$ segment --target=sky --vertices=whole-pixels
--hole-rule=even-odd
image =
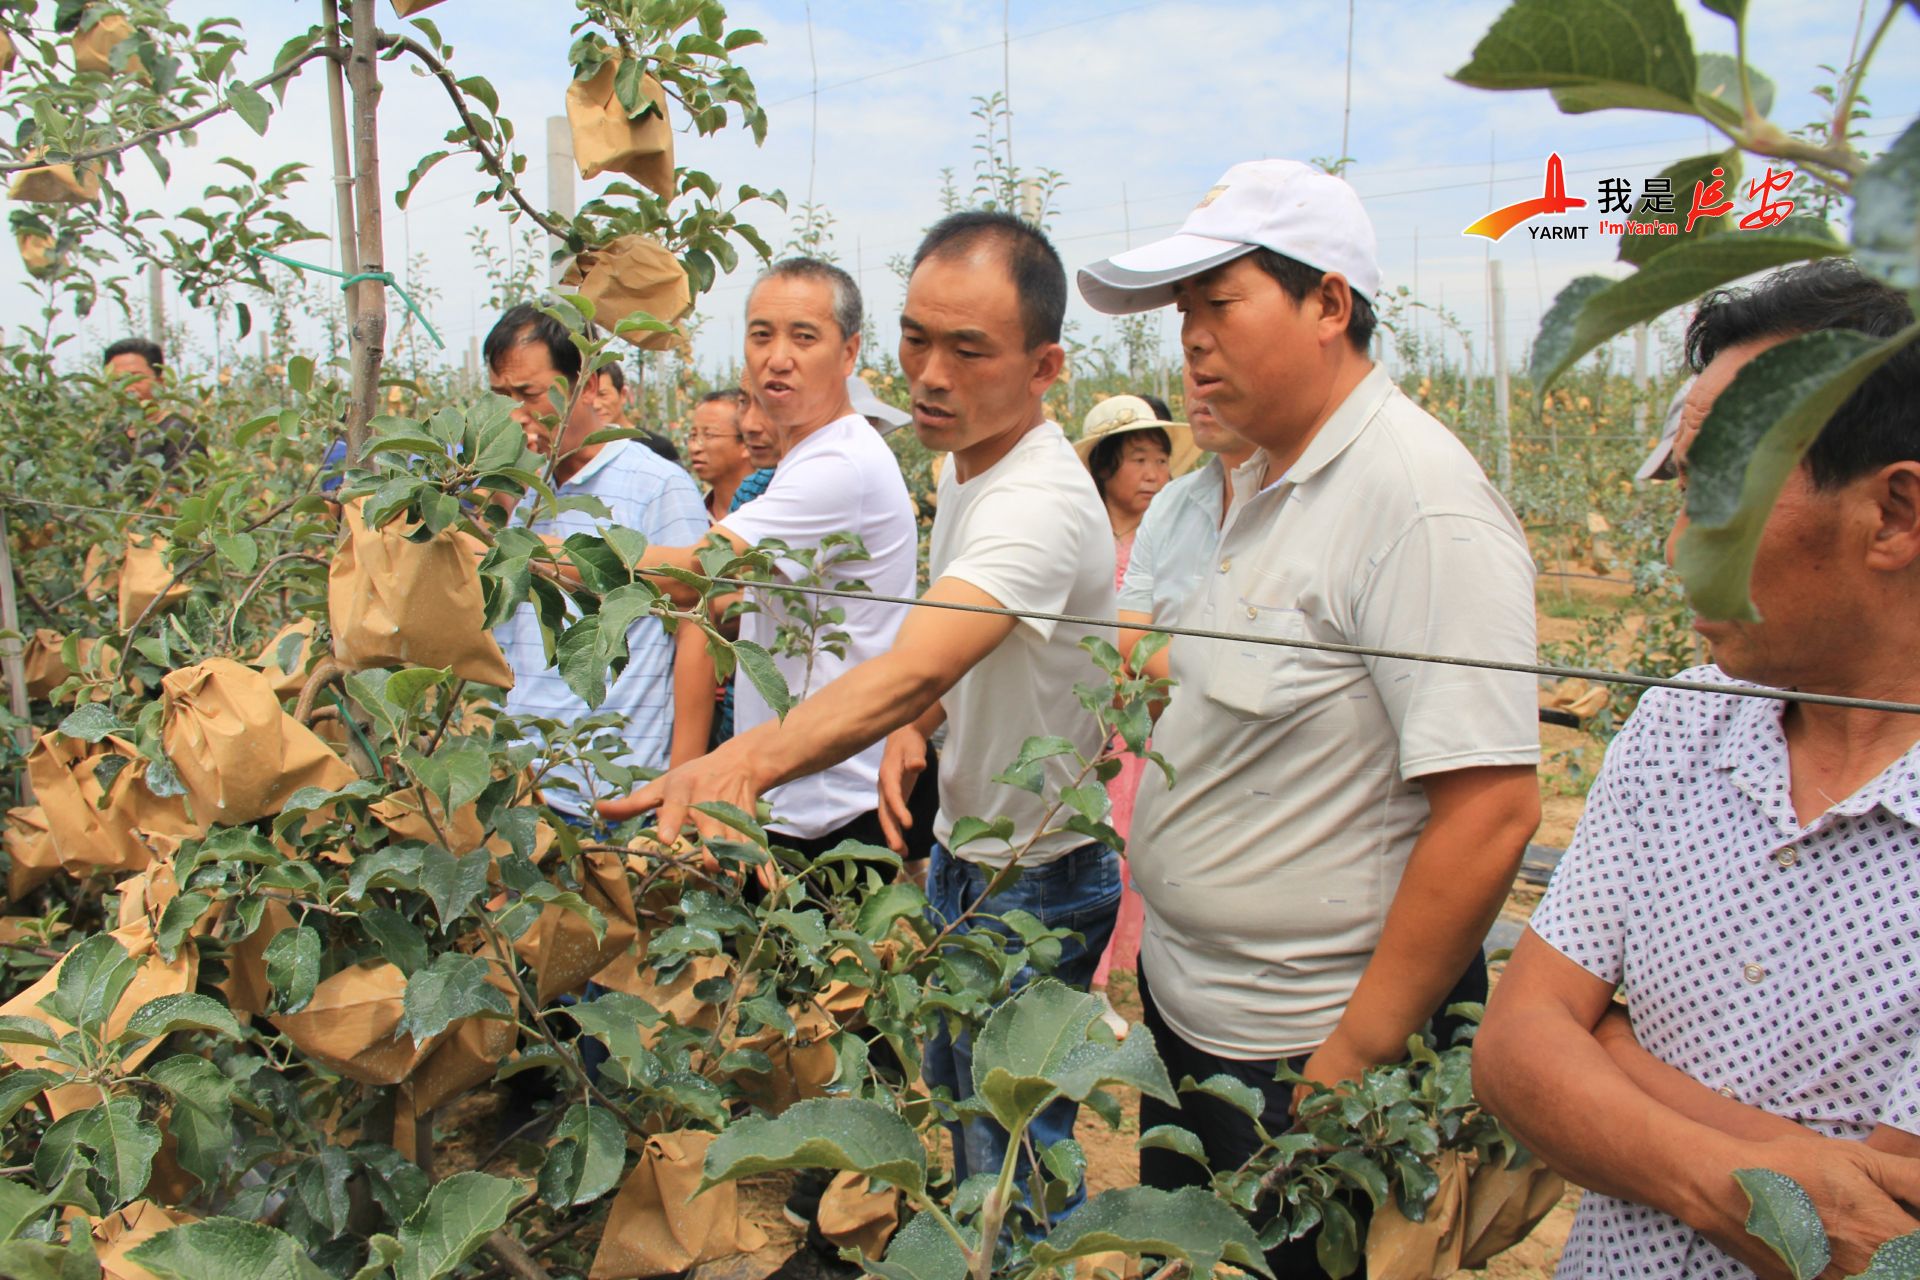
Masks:
[[[808,199],[832,213],[835,254],[860,279],[881,345],[894,346],[901,285],[889,267],[940,214],[941,170],[952,169],[963,193],[972,185],[978,96],[1005,91],[1011,103],[1014,162],[1061,175],[1049,228],[1069,270],[1169,233],[1230,164],[1255,157],[1335,158],[1345,143],[1350,178],[1375,224],[1385,289],[1406,285],[1425,306],[1451,312],[1483,369],[1490,343],[1487,260],[1503,264],[1508,361],[1518,365],[1553,295],[1578,274],[1620,274],[1610,240],[1537,242],[1519,230],[1490,248],[1460,229],[1493,207],[1539,194],[1547,154],[1563,156],[1568,193],[1592,199],[1603,177],[1641,182],[1672,161],[1724,146],[1697,121],[1637,111],[1561,116],[1545,93],[1484,93],[1448,81],[1501,11],[1504,0],[1352,0],[1351,115],[1346,114],[1349,5],[1332,0],[1210,4],[1191,0],[857,0],[758,0],[731,6],[730,23],[760,30],[768,43],[741,53],[771,118],[764,147],[734,126],[708,139],[681,133],[676,158],[722,181],[784,190],[795,212]],[[563,112],[574,6],[564,0],[445,0],[427,14],[454,45],[456,70],[489,78],[529,151],[526,184],[536,203],[547,193],[544,118]],[[472,204],[481,180],[456,156],[427,176],[404,214],[387,206],[389,259],[416,254],[431,316],[457,364],[491,323],[469,236],[481,228],[500,246],[510,233],[504,215]],[[225,154],[265,166],[302,158],[315,166],[291,207],[309,226],[329,232],[332,220],[324,89],[317,67],[294,83],[264,139],[230,116],[204,126],[192,151],[175,150],[170,185],[136,157],[122,179],[135,204],[169,213],[194,204]],[[1861,8],[1844,0],[1772,0],[1751,10],[1748,56],[1778,84],[1773,121],[1791,129],[1827,111],[1811,91],[1846,60]],[[390,193],[452,123],[442,91],[401,64],[384,64],[382,183]],[[1883,148],[1920,109],[1920,18],[1897,17],[1869,77],[1868,150]],[[312,0],[175,0],[182,20],[238,12],[250,47],[236,65],[251,79],[316,14]],[[695,360],[716,369],[736,358],[749,273],[723,279],[700,303]],[[173,299],[169,320],[187,319],[190,364],[232,359],[234,328]],[[17,257],[0,254],[0,323],[23,323],[36,306]],[[1697,50],[1732,50],[1732,26],[1693,2],[1683,4]],[[1116,344],[1111,323],[1074,298],[1068,316],[1075,338]],[[794,228],[778,207],[761,203],[744,210],[778,250]],[[88,348],[123,332],[120,317],[100,313],[79,328]],[[295,251],[326,262],[331,246],[316,240]],[[575,181],[582,201],[608,183]],[[1424,312],[1415,318],[1430,336],[1443,326]],[[1175,324],[1164,317],[1161,336],[1170,351]]]

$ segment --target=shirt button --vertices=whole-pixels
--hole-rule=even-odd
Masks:
[[[1715,1091],[1721,1096],[1730,1099],[1736,1099],[1736,1093],[1731,1087],[1723,1086]]]
[[[1800,855],[1799,851],[1796,846],[1789,845],[1779,850],[1775,855],[1775,860],[1778,866],[1783,869],[1790,869],[1797,865]]]
[[[1246,607],[1246,616],[1250,619],[1258,619],[1258,610],[1252,606]]]
[[[1228,573],[1231,567],[1232,561],[1230,557],[1222,559],[1219,565],[1219,572],[1222,574]]]
[[[1766,969],[1757,962],[1747,962],[1742,969],[1742,976],[1748,984],[1756,985],[1763,981],[1767,975]]]

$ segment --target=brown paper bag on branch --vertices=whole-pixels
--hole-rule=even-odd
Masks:
[[[1524,1240],[1565,1194],[1565,1181],[1536,1158],[1520,1168],[1484,1165],[1474,1170],[1468,1183],[1466,1224],[1461,1263],[1464,1267],[1479,1268],[1497,1254]]]
[[[566,109],[572,135],[574,157],[585,180],[610,172],[633,178],[669,200],[674,194],[674,141],[664,89],[652,75],[643,77],[642,93],[656,106],[639,120],[630,118],[616,91],[616,80],[623,58],[610,59],[591,77],[571,81],[566,94]]]
[[[307,785],[335,791],[356,780],[356,773],[308,728],[284,711],[267,675],[221,657],[168,673],[163,679],[163,748],[187,789],[190,813],[203,822],[238,825],[280,812],[289,796]]]
[[[835,1245],[856,1248],[866,1257],[878,1260],[899,1225],[901,1194],[896,1188],[875,1189],[866,1176],[852,1171],[841,1171],[836,1174],[820,1199],[816,1221],[824,1238]]]
[[[595,322],[611,332],[625,318],[641,313],[668,324],[674,324],[691,309],[692,297],[685,269],[673,254],[650,237],[636,234],[618,237],[603,246],[580,253],[564,274],[560,285],[590,298],[595,306]],[[636,330],[618,335],[642,349],[667,350],[681,341],[680,333]]]
[[[136,1011],[154,999],[192,991],[198,972],[198,951],[193,945],[183,946],[170,964],[155,951],[153,932],[142,922],[114,930],[111,934],[141,965],[107,1020],[106,1034],[109,1039],[120,1034]],[[63,957],[49,972],[0,1008],[0,1015],[33,1017],[48,1025],[59,1036],[74,1029],[39,1007],[39,1002],[55,989],[65,961]],[[71,1112],[95,1105],[101,1100],[99,1088],[86,1084],[72,1084],[47,1091],[44,1095],[50,1116],[56,1120]],[[43,1050],[34,1045],[10,1044],[0,1047],[0,1052],[20,1068],[50,1066]],[[135,1071],[160,1046],[161,1039],[153,1039],[121,1058],[122,1071]]]
[[[23,658],[28,697],[37,700],[50,699],[55,689],[76,673],[66,663],[63,655],[64,637],[51,630],[39,629],[24,647]],[[76,653],[82,670],[90,674],[109,675],[117,668],[117,650],[90,636],[77,640]],[[95,700],[105,699],[105,691],[95,691]],[[102,660],[96,665],[92,659],[97,652]]]
[[[112,53],[115,48],[133,35],[133,28],[123,15],[109,14],[96,23],[77,33],[71,42],[76,68],[79,72],[107,74],[112,71]],[[137,55],[128,58],[127,69],[129,73],[144,79],[147,74],[143,63]]]
[[[546,906],[534,927],[521,937],[526,949],[515,948],[536,973],[536,999],[544,1006],[558,996],[576,991],[633,947],[639,936],[634,902],[622,860],[618,854],[604,852],[583,854],[580,896],[605,917],[606,928],[603,937],[596,943],[590,924],[578,914],[556,906]]]
[[[105,548],[96,544],[88,550],[83,562],[80,586],[90,599],[99,599],[118,590],[119,568],[112,560]]]
[[[268,899],[259,925],[252,934],[228,946],[226,958],[228,978],[216,985],[237,1017],[244,1019],[266,1012],[272,991],[266,976],[264,951],[274,937],[294,924],[291,912],[277,900]]]
[[[401,839],[443,845],[442,835],[451,843],[448,851],[459,857],[483,845],[486,837],[477,812],[477,802],[458,807],[449,821],[436,798],[429,793],[425,798],[426,810],[422,809],[422,793],[417,789],[393,793],[384,799],[369,805],[369,814]]]
[[[776,1115],[799,1101],[823,1096],[838,1068],[838,1057],[830,1041],[836,1029],[834,1022],[812,1004],[788,1008],[797,1028],[792,1040],[769,1027],[728,1047],[754,1048],[768,1056],[773,1070],[765,1075],[743,1071],[734,1073],[732,1079],[750,1103]]]
[[[130,536],[118,580],[119,627],[125,631],[152,606],[163,610],[186,598],[189,591],[187,584],[176,580],[167,565],[168,541],[156,536],[146,542]]]
[[[153,1273],[131,1261],[126,1256],[134,1247],[172,1228],[200,1221],[197,1217],[180,1210],[167,1208],[142,1198],[102,1218],[88,1219],[103,1280],[157,1280]]]
[[[282,627],[247,664],[260,670],[268,679],[277,698],[295,697],[304,689],[316,625],[314,618],[304,617]],[[285,671],[278,664],[282,643],[293,635],[301,638]]]
[[[7,895],[9,900],[19,902],[59,871],[61,864],[50,833],[45,812],[40,805],[8,809],[5,819],[4,847],[9,860]]]
[[[16,242],[20,257],[29,275],[37,279],[45,279],[53,275],[59,265],[55,241],[51,236],[29,231],[16,231]]]
[[[197,836],[205,830],[189,820],[181,797],[156,797],[145,785],[146,766],[130,743],[112,736],[94,746],[56,734],[45,734],[36,744],[26,765],[62,866],[80,877],[100,871],[129,872],[143,870],[153,858],[153,848],[146,836]],[[133,761],[118,770],[104,787],[99,776],[102,765],[114,755]]]
[[[417,1121],[457,1097],[491,1080],[502,1060],[516,1048],[518,1024],[507,1020],[472,1017],[455,1022],[397,1092],[395,1120],[395,1146],[408,1160],[416,1159]],[[497,960],[493,960],[487,981],[512,1003],[516,992]]]
[[[406,18],[439,4],[443,0],[391,0],[397,17]]]
[[[766,1247],[766,1235],[740,1212],[737,1185],[730,1182],[694,1196],[703,1176],[703,1161],[714,1134],[683,1130],[658,1135],[646,1141],[638,1162],[616,1196],[590,1270],[590,1280],[634,1280],[685,1271],[698,1264]]]
[[[99,169],[94,166],[84,166],[77,172],[73,164],[54,164],[18,171],[9,187],[9,197],[14,200],[33,203],[76,204],[94,203],[99,197]]]
[[[404,666],[450,667],[459,678],[508,689],[514,678],[497,643],[484,626],[484,607],[476,559],[448,530],[418,544],[407,539],[408,528],[397,520],[380,529],[368,529],[361,515],[361,502],[345,506],[347,536],[329,569],[328,602],[334,657],[351,669]]]
[[[369,961],[344,969],[321,981],[308,1005],[297,1013],[275,1015],[271,1022],[304,1053],[349,1078],[365,1084],[395,1085],[406,1079],[445,1037],[432,1037],[422,1046],[397,1028],[402,1016],[406,976],[398,967],[383,961]]]
[[[1443,1151],[1437,1161],[1438,1189],[1427,1207],[1423,1222],[1408,1221],[1391,1199],[1375,1212],[1368,1227],[1366,1242],[1366,1272],[1371,1280],[1443,1280],[1460,1269],[1466,1218],[1467,1171],[1459,1151]]]

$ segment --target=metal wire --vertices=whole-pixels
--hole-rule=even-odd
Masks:
[[[1809,704],[1920,715],[1920,704],[1645,675],[1637,673],[1509,662],[1491,659],[1431,654],[1333,642],[1279,638],[1152,623],[1129,623],[1087,616],[881,595],[876,593],[715,577],[712,582],[735,587],[798,593],[1014,618],[1039,620],[1110,630],[1126,629],[1163,634],[1473,668],[1596,682],[1728,695]]]

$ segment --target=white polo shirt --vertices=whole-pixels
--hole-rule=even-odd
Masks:
[[[1154,745],[1177,770],[1172,788],[1151,768],[1140,786],[1129,851],[1133,881],[1147,905],[1142,960],[1167,1023],[1189,1043],[1222,1057],[1255,1061],[1309,1052],[1332,1032],[1374,950],[1412,847],[1430,814],[1418,777],[1471,767],[1538,763],[1536,688],[1531,675],[1179,636],[1171,643],[1172,699],[1156,728]],[[1327,421],[1286,475],[1261,489],[1262,454],[1235,471],[1236,502],[1222,531],[1216,564],[1181,612],[1183,626],[1529,663],[1535,658],[1534,569],[1519,523],[1459,440],[1402,394],[1377,365]]]
[[[913,506],[893,453],[862,416],[849,414],[810,433],[782,458],[765,492],[728,514],[718,525],[751,545],[774,538],[794,547],[818,547],[830,534],[846,532],[860,536],[870,559],[840,562],[828,571],[827,587],[856,578],[877,595],[904,597],[914,595],[918,538]],[[741,617],[740,638],[768,648],[796,700],[820,689],[846,671],[890,649],[907,607],[843,598],[811,597],[812,610],[842,609],[845,617],[825,630],[844,633],[844,644],[817,644],[811,653],[780,653],[779,628],[794,622],[783,600],[762,588],[746,593],[758,609]],[[767,791],[774,831],[806,839],[825,835],[877,807],[879,767],[884,744],[878,743],[838,764]],[[736,733],[743,733],[775,717],[771,707],[741,672],[734,680]],[[785,559],[776,565],[776,576],[789,583],[801,580],[803,568]]]
[[[1210,453],[1201,467],[1172,481],[1154,499],[1139,524],[1117,602],[1119,609],[1147,615],[1152,621],[1165,625],[1174,621],[1213,563],[1220,536],[1227,473],[1220,455]]]
[[[962,484],[951,465],[943,469],[929,555],[929,580],[949,578],[969,583],[1007,608],[1099,618],[1114,617],[1114,550],[1110,522],[1093,482],[1056,423],[1046,421],[1033,428],[996,464]],[[1038,830],[1052,801],[1078,771],[1069,755],[1043,761],[1044,797],[992,779],[1013,763],[1029,736],[1065,736],[1088,759],[1103,745],[1097,718],[1074,696],[1075,684],[1103,684],[1105,678],[1079,643],[1090,629],[1023,617],[996,648],[959,679],[943,698],[948,736],[940,758],[940,808],[934,835],[946,847],[958,817],[1010,818],[1015,832],[1010,843],[985,838],[965,845],[955,856],[989,866],[1003,866]],[[1083,835],[1063,831],[1042,837],[1022,859],[1023,866],[1044,864],[1088,843]],[[1095,632],[1111,644],[1116,638],[1112,627]]]

